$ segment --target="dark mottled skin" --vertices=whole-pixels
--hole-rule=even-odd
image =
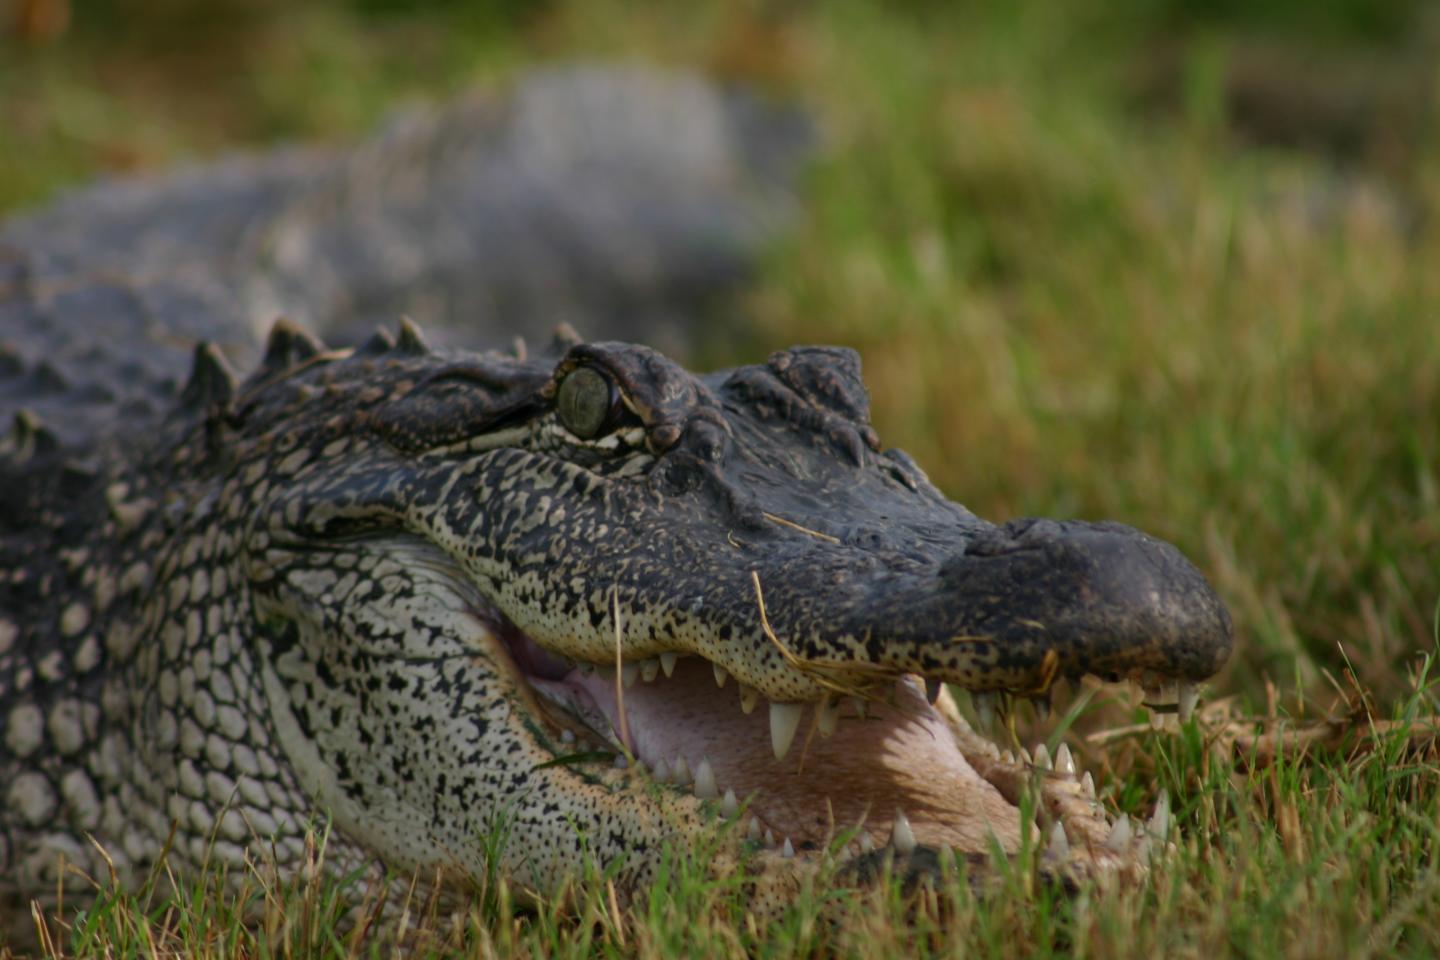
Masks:
[[[109,328],[128,283],[147,295],[170,287],[82,278],[88,304],[56,304],[71,287],[45,284],[14,248],[0,263],[0,313],[76,318],[156,343],[105,360],[106,341],[40,339],[60,357],[48,373],[23,342],[0,353],[4,400],[27,397],[55,412],[73,398],[74,420],[44,427],[27,411],[0,448],[0,783],[0,896],[39,897],[53,890],[59,856],[105,876],[85,833],[106,846],[122,884],[142,879],[175,827],[171,864],[181,871],[262,853],[286,870],[301,862],[307,825],[329,817],[335,826],[328,861],[336,871],[372,863],[484,876],[489,828],[506,819],[501,868],[520,884],[547,890],[576,869],[583,851],[624,864],[617,877],[627,889],[651,876],[661,844],[702,826],[706,808],[689,792],[650,790],[625,771],[554,763],[558,732],[505,650],[521,633],[553,653],[588,662],[614,662],[616,606],[623,614],[626,661],[677,651],[701,655],[775,702],[819,701],[830,683],[864,694],[908,671],[973,689],[1041,693],[1059,673],[1202,679],[1223,664],[1231,645],[1229,618],[1202,576],[1173,547],[1120,525],[1026,520],[995,527],[944,498],[905,454],[884,450],[869,422],[858,357],[842,348],[793,348],[762,364],[698,377],[648,346],[560,341],[546,357],[431,349],[409,322],[356,348],[331,349],[292,323],[279,324],[243,382],[203,336],[151,327],[142,303]],[[615,414],[596,438],[574,435],[555,412],[559,383],[583,366],[614,384]],[[784,898],[799,869],[773,852],[760,857],[760,901]],[[789,657],[762,630],[756,577],[770,625]]]

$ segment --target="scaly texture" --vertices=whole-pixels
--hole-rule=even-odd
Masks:
[[[1037,782],[1042,808],[1061,828],[1048,836],[1049,868],[1069,878],[1141,867],[1165,826],[1110,825],[1068,756],[1006,756],[969,730],[941,685],[1043,698],[1057,676],[1134,677],[1182,706],[1231,651],[1229,616],[1202,577],[1174,548],[1121,525],[1026,520],[995,527],[944,498],[907,456],[879,444],[854,353],[820,346],[777,352],[764,364],[696,376],[650,347],[561,337],[543,357],[433,349],[410,321],[355,348],[331,349],[291,321],[276,323],[250,376],[237,383],[219,347],[196,334],[209,300],[176,311],[193,326],[170,329],[144,298],[173,290],[168,274],[110,284],[104,269],[80,273],[75,303],[12,251],[3,309],[28,320],[21,333],[83,317],[105,330],[118,303],[130,305],[108,352],[46,334],[9,348],[5,396],[75,413],[50,429],[27,407],[0,449],[0,713],[1,717],[0,893],[42,898],[53,890],[61,856],[100,877],[108,870],[83,835],[103,844],[122,884],[142,878],[174,832],[168,860],[180,872],[252,858],[295,869],[308,825],[331,821],[330,867],[436,868],[460,885],[496,866],[519,884],[548,891],[594,855],[628,892],[650,879],[661,851],[718,815],[747,817],[744,837],[717,867],[748,861],[757,906],[782,902],[832,838],[848,833],[857,877],[889,855],[924,873],[945,849],[979,857],[995,842],[1013,851],[1036,826],[1021,815],[1020,793]],[[218,271],[199,286],[240,295],[244,275]],[[193,352],[183,386],[169,363],[182,346]],[[317,285],[349,257],[322,252]],[[49,369],[26,352],[51,348],[60,359]],[[330,211],[347,224],[354,196]],[[316,213],[316,237],[335,226]]]

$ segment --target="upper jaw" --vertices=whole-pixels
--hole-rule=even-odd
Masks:
[[[835,692],[858,693],[907,673],[981,692],[1043,696],[1056,679],[1092,675],[1108,681],[1131,679],[1150,689],[1195,684],[1216,672],[1229,656],[1234,640],[1227,610],[1201,573],[1175,547],[1122,525],[1025,520],[998,527],[981,524],[939,561],[928,564],[878,562],[874,554],[845,545],[768,543],[738,558],[716,581],[714,608],[735,627],[728,642],[706,647],[685,645],[680,652],[698,652],[775,701],[812,702]]]
[[[889,667],[947,681],[974,691],[1043,692],[1056,677],[1090,674],[1107,680],[1134,679],[1147,683],[1194,683],[1213,675],[1229,656],[1234,640],[1227,610],[1204,577],[1174,546],[1119,524],[1023,520],[990,529],[941,563],[936,577],[876,599],[873,631],[885,637],[874,658]],[[899,626],[885,632],[887,622]]]
[[[697,653],[771,702],[811,703],[838,694],[870,695],[903,674],[916,674],[933,683],[946,682],[979,693],[999,692],[1042,698],[1056,679],[1093,675],[1105,680],[1131,679],[1156,692],[1153,702],[1185,701],[1181,693],[1223,665],[1233,643],[1228,613],[1201,573],[1172,546],[1121,525],[1020,521],[1001,527],[982,525],[940,562],[887,564],[844,544],[818,543],[801,531],[737,548],[722,540],[702,574],[710,595],[697,607],[688,594],[679,597],[674,630],[647,625],[621,609],[620,630],[610,616],[590,635],[533,636],[556,654],[594,663],[614,662],[617,646],[632,670],[666,655]],[[640,595],[652,611],[677,602],[659,586],[656,596]]]

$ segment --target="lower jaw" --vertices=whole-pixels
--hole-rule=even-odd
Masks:
[[[1009,854],[1019,848],[1023,830],[1018,809],[976,769],[993,766],[994,748],[977,738],[963,746],[954,729],[959,717],[945,715],[927,701],[922,682],[912,676],[897,680],[888,700],[867,702],[863,718],[847,703],[832,734],[822,734],[815,710],[806,708],[793,743],[783,759],[776,759],[766,705],[743,714],[735,689],[718,689],[710,665],[698,657],[679,660],[672,675],[617,688],[614,677],[572,671],[560,680],[541,680],[534,684],[548,700],[568,706],[583,734],[643,765],[646,775],[728,805],[727,791],[744,808],[749,835],[800,852],[820,849],[848,834],[859,850],[891,842],[902,819],[918,844],[980,853],[998,846]]]

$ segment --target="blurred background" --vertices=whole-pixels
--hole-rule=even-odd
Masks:
[[[0,0],[0,216],[44,204],[71,186],[100,177],[155,171],[285,142],[345,143],[363,135],[400,107],[503,82],[534,63],[625,60],[687,68],[811,112],[824,143],[802,186],[802,210],[734,311],[750,321],[699,359],[712,365],[756,360],[774,345],[837,341],[861,349],[881,437],[912,452],[947,493],[992,520],[1027,514],[1121,519],[1177,543],[1211,575],[1237,619],[1238,653],[1215,687],[1258,709],[1272,683],[1289,711],[1323,709],[1357,682],[1383,711],[1411,688],[1423,657],[1435,655],[1440,575],[1440,223],[1440,9],[1422,0],[1002,0],[964,3],[762,2],[633,5],[597,0],[87,0]]]

